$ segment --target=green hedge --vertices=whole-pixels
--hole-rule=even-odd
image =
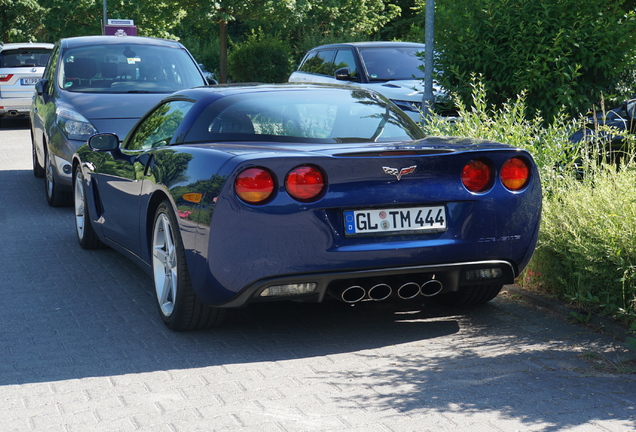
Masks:
[[[540,171],[543,191],[543,209],[539,239],[536,251],[528,267],[518,280],[518,284],[556,296],[575,305],[588,312],[594,311],[619,319],[636,329],[636,210],[636,165],[633,157],[636,147],[633,142],[627,142],[627,157],[618,165],[604,159],[606,144],[599,142],[579,146],[568,141],[571,134],[582,125],[582,121],[554,121],[546,126],[541,118],[528,118],[524,95],[503,104],[501,108],[493,108],[487,104],[485,85],[472,79],[472,103],[466,106],[459,102],[461,121],[452,122],[442,118],[432,118],[421,126],[430,135],[471,136],[494,140],[527,149],[532,153]]]
[[[274,36],[260,35],[254,33],[242,43],[233,45],[228,57],[228,73],[231,78],[232,82],[254,82],[273,83],[286,82],[293,69],[292,52],[290,46],[285,42]]]

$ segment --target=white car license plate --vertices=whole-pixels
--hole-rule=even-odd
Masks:
[[[36,84],[39,80],[39,78],[23,78],[20,81],[22,86],[23,85],[32,85]]]
[[[418,207],[371,210],[349,210],[344,212],[345,228],[345,234],[349,236],[367,234],[402,233],[413,233],[445,231],[447,227],[445,210],[445,206],[432,206],[430,207]]]

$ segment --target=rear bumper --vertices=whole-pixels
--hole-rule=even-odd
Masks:
[[[0,98],[0,116],[21,116],[29,114],[31,105],[32,99],[31,97],[25,98]]]
[[[251,302],[291,300],[310,302],[321,302],[329,295],[343,300],[342,293],[350,287],[360,288],[365,293],[358,298],[354,296],[344,300],[352,304],[365,299],[380,300],[391,297],[412,298],[419,295],[430,296],[458,290],[461,286],[482,285],[501,285],[513,283],[515,277],[513,265],[507,261],[489,260],[484,261],[388,268],[292,275],[260,280],[255,282],[247,287],[231,300],[222,304],[212,304],[219,307],[239,307]],[[316,287],[310,294],[264,296],[263,294],[268,288],[292,285],[293,284],[312,284]],[[371,290],[383,284],[382,291],[387,296],[376,297]],[[199,293],[202,300],[206,302],[205,293]],[[416,284],[420,287],[419,291],[413,291]],[[405,294],[407,284],[409,296]],[[431,285],[431,280],[436,282]]]

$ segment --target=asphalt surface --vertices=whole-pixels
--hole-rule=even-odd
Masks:
[[[203,332],[175,333],[165,328],[157,314],[151,280],[132,263],[111,250],[85,251],[76,243],[72,208],[51,208],[45,202],[43,180],[32,176],[28,121],[2,120],[0,124],[0,371],[0,431],[488,431],[631,431],[636,429],[636,375],[623,373],[635,357],[625,344],[609,335],[566,320],[565,314],[527,301],[519,288],[511,287],[489,304],[466,310],[445,309],[430,304],[366,303],[351,308],[338,303],[313,304],[275,303],[231,311],[222,328]]]

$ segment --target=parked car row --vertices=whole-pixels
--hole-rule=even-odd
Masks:
[[[339,47],[321,63],[308,54],[301,68],[312,62],[317,69],[303,73],[321,75],[319,67],[350,78],[338,81],[349,85],[303,82],[268,85],[210,85],[187,49],[177,42],[139,37],[96,36],[64,39],[55,44],[42,79],[37,83],[30,114],[34,176],[45,177],[45,197],[52,207],[73,203],[77,241],[85,250],[108,246],[129,257],[153,278],[160,318],[173,330],[207,329],[218,325],[226,309],[263,301],[295,301],[320,302],[333,299],[352,304],[366,301],[431,299],[449,305],[474,305],[492,300],[505,284],[513,282],[530,260],[537,240],[541,208],[541,187],[536,166],[528,151],[478,139],[426,137],[404,108],[400,96],[386,96],[376,90],[412,89],[398,78],[409,78],[408,71],[390,80],[371,64],[372,51],[357,47],[360,58],[339,61]],[[389,43],[389,49],[412,57],[421,46],[404,49]]]

